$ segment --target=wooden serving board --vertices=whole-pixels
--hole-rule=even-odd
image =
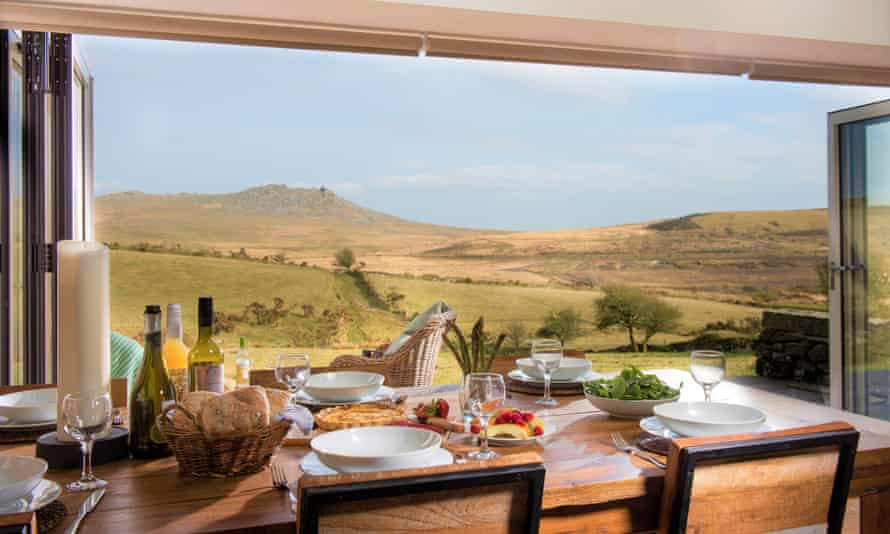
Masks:
[[[544,389],[543,385],[539,385],[512,380],[507,378],[507,389],[512,392],[530,395],[543,395]],[[583,394],[582,383],[563,383],[558,385],[555,382],[551,384],[551,396],[575,396]]]

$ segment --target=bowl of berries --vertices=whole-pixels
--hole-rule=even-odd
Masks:
[[[537,439],[546,436],[544,422],[533,413],[520,410],[516,408],[505,407],[497,411],[489,422],[488,431],[489,442],[493,445],[500,446],[517,446],[534,444]],[[474,424],[473,431],[478,429]]]

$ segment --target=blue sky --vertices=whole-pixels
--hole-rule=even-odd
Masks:
[[[262,184],[281,183],[296,187],[326,186],[358,204],[413,220],[459,226],[522,229],[540,229],[610,225],[706,211],[826,207],[826,112],[890,97],[889,89],[762,82],[730,77],[429,58],[381,56],[83,36],[76,37],[95,80],[95,180],[98,193],[132,190],[152,192],[231,192]]]

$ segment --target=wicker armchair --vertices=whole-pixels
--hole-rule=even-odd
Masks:
[[[432,384],[438,354],[442,344],[442,337],[456,318],[455,312],[449,310],[432,316],[423,327],[414,332],[401,346],[391,353],[375,358],[371,358],[363,356],[345,355],[337,357],[331,364],[330,368],[347,368],[351,366],[364,366],[385,363],[386,386],[397,387],[428,386]]]

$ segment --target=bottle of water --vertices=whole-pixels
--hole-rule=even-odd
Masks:
[[[237,353],[235,362],[236,366],[236,388],[241,388],[250,386],[250,379],[249,377],[251,365],[251,361],[248,354],[246,338],[242,336],[240,339],[240,347]]]

